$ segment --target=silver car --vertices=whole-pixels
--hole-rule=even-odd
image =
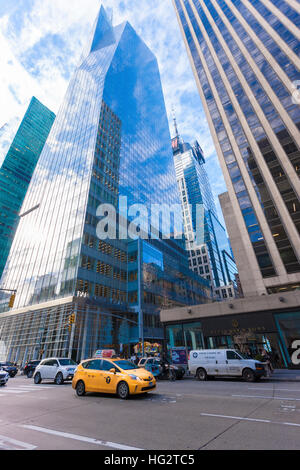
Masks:
[[[7,383],[9,379],[9,375],[4,369],[0,368],[0,386],[5,386]]]

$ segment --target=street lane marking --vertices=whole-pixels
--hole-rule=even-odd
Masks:
[[[0,392],[1,395],[8,394],[19,394],[28,393],[29,391],[22,390],[18,389],[1,389]]]
[[[294,423],[284,422],[280,422],[262,419],[247,418],[236,416],[231,416],[221,415],[215,414],[201,413],[201,416],[212,417],[222,418],[235,420],[242,421],[255,422],[271,424],[276,424],[283,425],[287,426],[300,427],[300,424]]]
[[[281,397],[265,396],[247,395],[232,395],[232,397],[252,398],[272,399],[275,400],[292,401],[300,401],[300,398],[295,398]]]
[[[249,390],[257,390],[264,391],[264,390],[277,392],[278,391],[285,391],[299,393],[300,391],[300,390],[283,389],[264,388],[262,387],[248,387]]]
[[[137,448],[107,441],[103,441],[83,436],[57,431],[49,429],[36,426],[28,425],[20,425],[21,427],[35,431],[44,433],[61,437],[68,439],[71,439],[92,444],[101,446],[108,447],[120,450],[131,450],[129,451],[138,450],[144,450]]]
[[[36,449],[36,446],[26,443],[0,435],[0,449],[5,450],[32,450]]]
[[[232,416],[223,415],[213,414],[201,413],[201,416],[215,417],[231,419],[241,420],[248,421],[261,422],[265,423],[269,423],[271,422],[270,420],[258,419],[251,418],[247,418]]]

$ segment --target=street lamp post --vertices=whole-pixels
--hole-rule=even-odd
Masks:
[[[139,333],[139,341],[141,342],[142,346],[142,357],[144,357],[144,328],[143,315],[142,307],[141,286],[142,279],[141,268],[141,240],[142,239],[138,238],[138,311]]]

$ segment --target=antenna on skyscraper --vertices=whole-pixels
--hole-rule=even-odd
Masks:
[[[175,137],[178,137],[179,139],[179,134],[177,125],[177,121],[176,116],[175,109],[174,105],[172,105],[172,109],[173,119],[175,131]]]

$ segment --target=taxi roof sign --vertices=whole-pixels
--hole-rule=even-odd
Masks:
[[[111,357],[116,356],[116,351],[112,349],[104,349],[102,350],[97,350],[94,355],[95,358],[113,358]]]

